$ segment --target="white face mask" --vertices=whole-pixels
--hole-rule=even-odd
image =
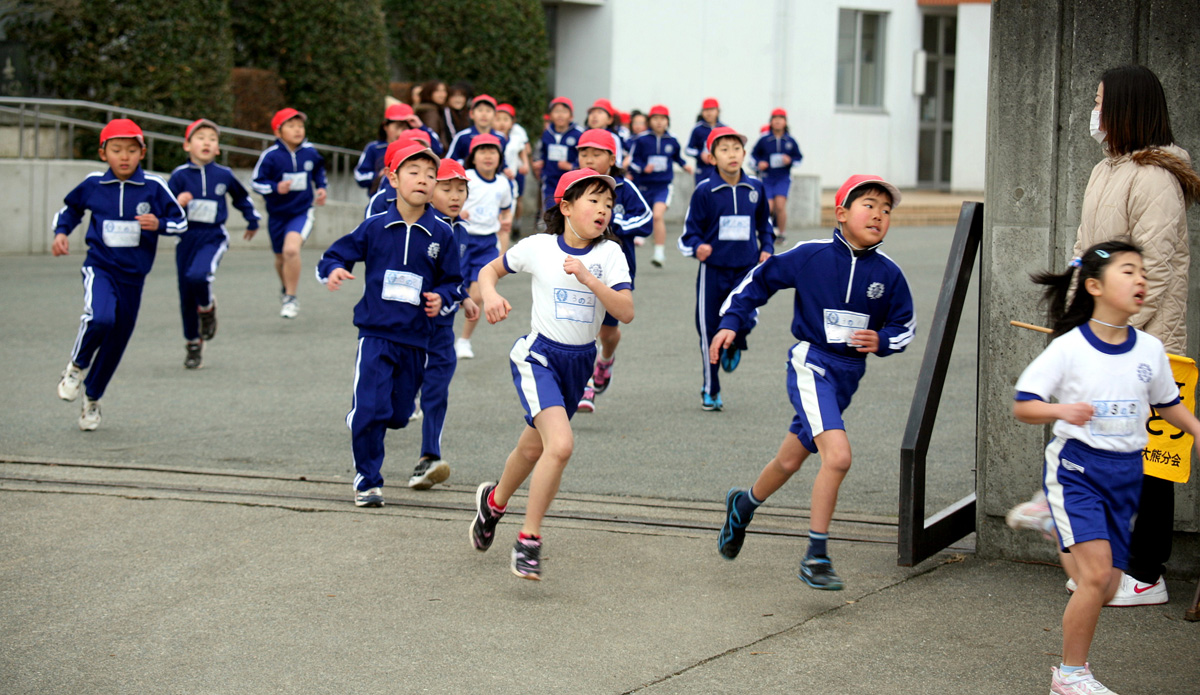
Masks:
[[[1101,112],[1098,110],[1091,111],[1089,128],[1091,137],[1102,144],[1106,138],[1106,133],[1100,128],[1100,116]]]

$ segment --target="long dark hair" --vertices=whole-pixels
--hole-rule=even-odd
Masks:
[[[1101,109],[1101,128],[1106,134],[1105,143],[1110,153],[1117,156],[1154,146],[1170,145],[1174,142],[1164,90],[1157,76],[1149,69],[1140,65],[1126,65],[1106,70],[1100,79],[1104,87]]]
[[[1135,245],[1119,241],[1109,241],[1092,246],[1079,258],[1073,261],[1064,273],[1043,272],[1031,275],[1032,282],[1044,285],[1043,300],[1047,307],[1048,319],[1056,338],[1089,321],[1094,313],[1094,298],[1086,291],[1085,282],[1089,279],[1099,279],[1116,254],[1130,252],[1141,255],[1142,249]],[[1067,299],[1073,283],[1075,287],[1075,293],[1068,306]]]
[[[544,233],[555,235],[564,235],[566,227],[565,218],[557,202],[543,214],[543,218],[545,225]],[[594,179],[585,184],[573,186],[566,191],[563,197],[564,201],[573,202],[588,193],[595,191],[608,191],[613,194],[615,201],[615,190],[611,189],[602,180]],[[610,240],[620,244],[620,240],[612,230],[611,217],[610,223],[602,235],[591,241],[592,245],[598,244],[603,240]]]

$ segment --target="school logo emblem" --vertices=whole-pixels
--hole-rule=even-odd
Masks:
[[[593,276],[599,279],[603,279],[603,270],[601,264],[593,264],[589,266],[589,270]]]
[[[226,194],[227,188],[225,184],[222,183],[217,185],[215,189],[215,194],[218,196],[222,196]]]
[[[1142,382],[1149,383],[1153,375],[1153,371],[1149,365],[1145,363],[1140,363],[1137,368],[1137,376]]]
[[[150,213],[150,204],[147,202],[142,202],[137,204],[136,211],[138,215],[144,215]]]
[[[669,144],[667,144],[664,148],[664,152],[667,154],[672,154],[674,149],[673,145]]]
[[[567,294],[566,290],[562,289],[555,289],[555,297],[556,301],[561,302],[565,302],[567,299]]]
[[[440,244],[435,242],[429,244],[427,251],[428,256],[432,259],[437,259],[439,255],[440,251]]]
[[[313,169],[313,165],[314,167],[313,161],[309,160],[304,163],[304,167],[305,171],[311,172]]]
[[[879,282],[874,282],[869,285],[867,289],[867,295],[869,299],[878,299],[883,296],[885,288],[883,284]]]
[[[757,190],[752,190],[749,194],[749,201],[752,203],[757,203],[759,198],[759,194],[758,194]]]
[[[625,211],[623,205],[618,204],[613,207],[613,217],[622,216]]]
[[[576,138],[572,137],[568,137],[565,141],[568,146],[574,146],[576,143]]]

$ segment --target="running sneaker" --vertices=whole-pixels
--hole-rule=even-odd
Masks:
[[[99,400],[93,400],[84,395],[81,414],[78,420],[78,425],[81,431],[93,431],[97,429],[101,421],[101,409]]]
[[[728,348],[721,351],[720,364],[723,371],[730,373],[734,371],[740,363],[741,354],[741,350],[737,348]]]
[[[702,392],[702,409],[706,411],[720,411],[723,407],[723,402],[720,395],[712,396],[706,393]]]
[[[484,482],[478,486],[475,497],[476,507],[476,514],[471,527],[470,536],[474,549],[483,552],[488,550],[494,539],[495,526],[502,517],[502,513],[498,515],[493,512],[488,503],[488,499],[496,485],[495,483]]]
[[[1052,667],[1052,674],[1051,695],[1118,695],[1096,680],[1090,669],[1090,664],[1085,664],[1083,670],[1067,675],[1061,674],[1058,667]]]
[[[815,589],[836,591],[844,589],[844,583],[841,577],[837,575],[833,568],[831,560],[824,556],[808,556],[801,561],[798,577],[809,586]]]
[[[1160,577],[1155,583],[1144,583],[1139,581],[1127,574],[1123,573],[1117,591],[1113,597],[1105,606],[1112,607],[1127,607],[1160,605],[1168,603],[1169,599],[1164,577]],[[1077,585],[1074,579],[1068,579],[1066,583],[1066,589],[1069,594],[1073,594],[1077,589]]]
[[[723,557],[729,560],[733,560],[738,556],[743,544],[747,527],[752,517],[744,519],[740,517],[735,504],[737,497],[748,493],[745,489],[732,488],[727,492],[726,501],[726,516],[718,540],[718,550]]]
[[[429,456],[422,456],[419,460],[407,485],[412,489],[423,490],[431,488],[435,485],[448,479],[451,472],[449,464],[440,458]]]
[[[652,265],[658,268],[664,268],[665,257],[662,245],[656,245],[651,261]]]
[[[381,487],[375,487],[365,490],[355,490],[355,495],[354,502],[357,507],[384,507],[384,502]]]
[[[520,578],[539,581],[541,577],[542,570],[540,556],[542,542],[540,538],[526,537],[519,537],[512,550],[511,563],[511,571]]]
[[[199,369],[202,365],[203,342],[192,343],[190,342],[186,344],[186,356],[184,364],[185,368],[190,369]]]
[[[455,343],[455,351],[457,359],[473,359],[475,356],[473,352],[471,341],[465,338],[458,338]]]
[[[596,394],[601,394],[607,389],[611,382],[612,376],[612,369],[615,359],[615,355],[614,358],[608,360],[598,359],[595,364],[592,379],[593,388]]]
[[[217,330],[216,301],[213,295],[212,301],[207,310],[203,309],[198,309],[199,328],[200,337],[206,341],[213,339]]]
[[[589,382],[578,404],[577,412],[584,413],[591,413],[595,411],[595,403],[596,391]]]
[[[292,295],[284,295],[281,304],[280,317],[287,319],[293,319],[297,317],[299,308],[298,299]]]
[[[1015,530],[1028,530],[1040,532],[1049,540],[1053,540],[1055,536],[1048,530],[1053,528],[1053,523],[1049,506],[1044,491],[1039,490],[1031,500],[1017,505],[1010,509],[1006,515],[1006,524]]]
[[[74,401],[78,397],[83,377],[83,370],[77,366],[73,362],[69,362],[67,366],[61,375],[61,379],[57,387],[58,396],[62,399],[68,401]]]

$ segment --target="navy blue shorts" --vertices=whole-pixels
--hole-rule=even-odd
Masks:
[[[575,413],[588,381],[592,375],[596,352],[595,341],[582,345],[570,345],[557,342],[535,333],[518,338],[510,352],[510,360],[514,383],[526,415],[525,420],[532,428],[536,415],[547,408],[561,405],[566,411],[569,420]]]
[[[520,198],[524,194],[526,178],[526,175],[519,172],[515,174],[514,183],[515,183],[514,192],[516,198]]]
[[[499,257],[499,242],[496,233],[487,235],[468,235],[466,259],[463,265],[463,276],[469,283],[477,282],[480,270],[494,259]]]
[[[669,206],[673,195],[673,184],[668,182],[662,183],[638,183],[637,186],[645,199],[648,206],[652,208],[657,203],[663,203]]]
[[[1054,437],[1045,449],[1043,486],[1060,540],[1061,548],[1065,550],[1075,544],[1098,539],[1107,540],[1111,547],[1113,566],[1123,570],[1128,569],[1129,548],[1134,517],[1138,510],[1143,478],[1142,452],[1115,452],[1096,449],[1076,440]]]
[[[772,199],[779,196],[787,197],[790,189],[791,180],[790,176],[779,178],[764,178],[762,179],[768,199]]]
[[[315,211],[311,208],[304,213],[292,216],[280,216],[272,214],[268,214],[268,231],[273,251],[277,254],[282,253],[285,239],[288,233],[299,233],[302,239],[306,241],[312,230]]]
[[[796,413],[789,429],[810,453],[818,453],[814,438],[826,430],[845,429],[842,414],[849,405],[866,368],[865,360],[843,357],[823,351],[807,342],[802,341],[790,349],[788,367],[788,395]]]

